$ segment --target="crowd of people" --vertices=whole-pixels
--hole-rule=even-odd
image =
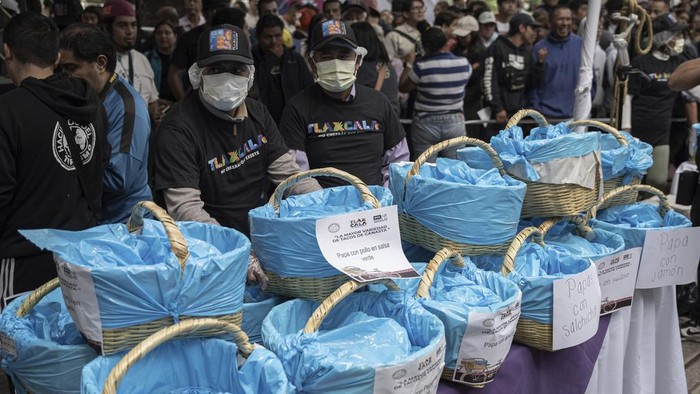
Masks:
[[[25,1],[22,10],[16,0],[1,0],[0,29],[3,56],[0,69],[18,88],[0,97],[0,294],[4,304],[20,293],[35,288],[55,273],[53,259],[22,238],[17,229],[50,227],[77,231],[98,224],[126,222],[136,201],[155,199],[177,220],[191,220],[224,225],[249,234],[247,211],[265,203],[276,184],[305,169],[333,167],[349,172],[370,185],[387,184],[389,163],[414,159],[432,145],[446,139],[466,135],[488,141],[520,108],[533,108],[552,120],[572,118],[581,62],[582,38],[577,34],[585,22],[586,0],[549,0],[528,9],[519,0],[498,0],[496,10],[481,0],[437,2],[432,10],[432,25],[426,20],[427,8],[423,0],[393,0],[390,10],[379,9],[375,0],[332,0],[309,2],[294,0],[186,0],[183,14],[170,5],[157,9],[152,35],[139,28],[135,6],[125,0],[107,0],[102,7],[85,7],[72,0],[55,0],[44,7]],[[653,50],[646,54],[630,53],[636,73],[630,74],[628,104],[631,109],[631,134],[654,146],[654,163],[646,182],[665,190],[669,166],[688,159],[687,138],[690,124],[697,122],[696,95],[671,91],[666,80],[678,65],[697,56],[700,39],[700,17],[690,0],[682,0],[672,10],[667,0],[640,1],[653,19]],[[610,43],[619,23],[613,16],[622,8],[622,0],[608,0],[602,12],[594,60],[592,116],[606,118],[610,113],[615,76],[616,47]],[[339,184],[338,180],[326,177],[297,183],[290,193],[303,193]],[[262,280],[260,270],[253,262],[250,277]],[[455,149],[440,153],[454,158]],[[673,124],[672,118],[688,118]]]

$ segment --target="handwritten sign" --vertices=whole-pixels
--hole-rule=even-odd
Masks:
[[[419,275],[409,263],[402,250],[399,229],[397,209],[395,205],[371,210],[333,216],[316,220],[316,236],[321,252],[329,263],[334,267],[359,282],[364,282],[388,278],[394,279],[419,277]]]
[[[642,248],[639,247],[622,251],[616,254],[597,260],[595,264],[597,268],[599,281],[601,290],[601,315],[608,314],[625,307],[631,306],[637,275]]]
[[[452,380],[472,385],[486,384],[494,379],[510,349],[520,314],[521,302],[520,294],[515,303],[495,312],[470,312],[466,331],[462,339]]]
[[[591,338],[597,332],[600,314],[601,292],[595,265],[591,264],[587,269],[580,273],[553,281],[553,349],[557,350],[578,345]]]
[[[441,373],[445,364],[445,337],[442,336],[436,348],[423,357],[414,360],[410,362],[394,366],[375,368],[374,390],[373,394],[432,394],[436,392],[440,379]]]
[[[696,280],[698,263],[700,256],[700,227],[668,230],[655,230],[647,232],[644,244],[636,286],[639,289],[655,288],[673,285],[687,284]]]

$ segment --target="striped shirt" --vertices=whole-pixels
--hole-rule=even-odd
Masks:
[[[465,87],[472,73],[472,69],[467,59],[448,52],[445,52],[417,60],[408,77],[416,86],[417,93],[415,107],[415,112],[446,113],[462,112]]]

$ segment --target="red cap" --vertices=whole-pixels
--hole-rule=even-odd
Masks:
[[[130,3],[124,0],[107,0],[104,4],[102,9],[103,15],[103,19],[109,19],[118,17],[122,16],[126,16],[135,17],[135,11],[134,6]]]

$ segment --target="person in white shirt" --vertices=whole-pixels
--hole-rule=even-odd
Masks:
[[[207,22],[203,15],[202,8],[202,0],[185,0],[185,6],[186,14],[179,19],[179,26],[182,27],[183,32],[186,32],[190,30],[195,27],[203,25]]]

